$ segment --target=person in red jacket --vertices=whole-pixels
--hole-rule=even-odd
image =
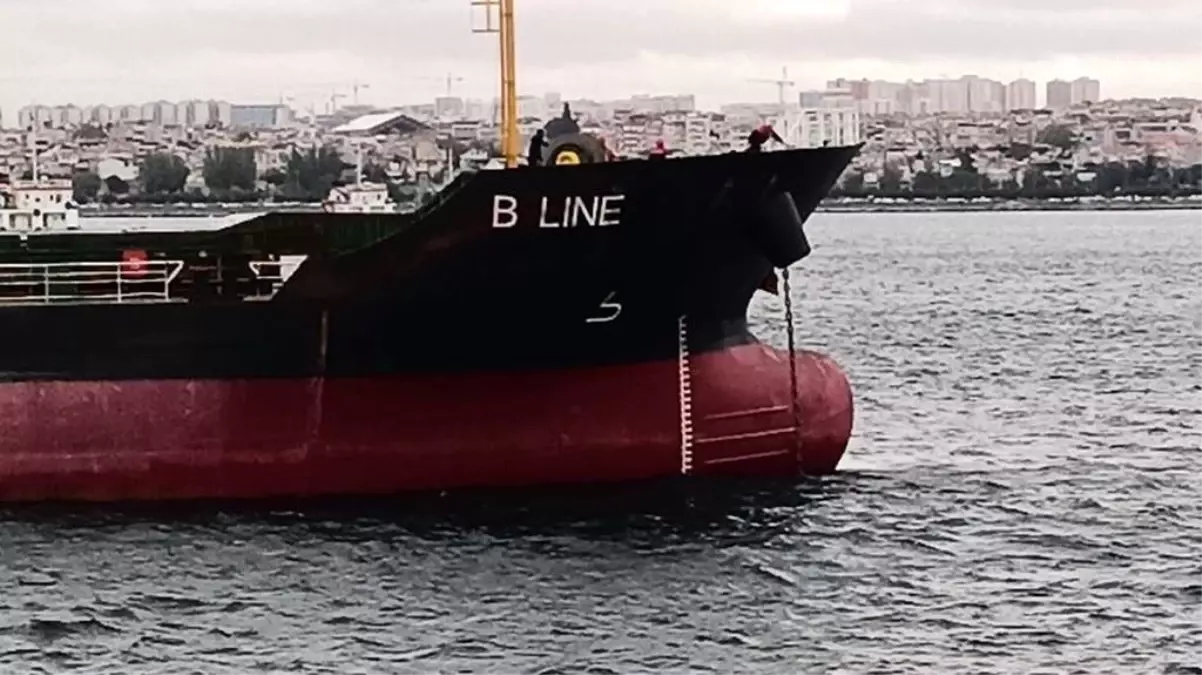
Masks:
[[[748,138],[749,145],[747,149],[748,152],[760,152],[763,145],[771,139],[783,144],[784,142],[774,130],[770,124],[764,123],[751,132]]]
[[[654,148],[651,151],[649,155],[649,159],[665,159],[667,155],[667,152],[664,141],[661,139],[656,141]]]

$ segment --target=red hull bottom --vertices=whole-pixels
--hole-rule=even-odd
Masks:
[[[834,472],[850,438],[853,414],[851,389],[843,372],[825,356],[808,351],[796,354],[801,434],[794,434],[787,355],[759,343],[692,356],[684,369],[677,360],[561,371],[448,375],[401,375],[354,379],[18,382],[0,384],[0,501],[120,501],[257,498],[387,494],[414,490],[638,480],[682,474],[785,476]]]

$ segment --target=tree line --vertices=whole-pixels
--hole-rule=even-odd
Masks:
[[[144,158],[140,164],[137,177],[133,184],[113,175],[103,179],[93,171],[77,172],[72,179],[74,198],[79,203],[175,203],[198,202],[255,202],[270,196],[289,201],[319,201],[325,198],[333,186],[340,183],[344,171],[353,165],[345,164],[334,149],[327,147],[313,148],[303,151],[294,149],[281,169],[267,170],[260,178],[254,151],[248,148],[218,147],[206,151],[201,170],[203,182],[208,191],[186,188],[191,171],[181,158],[171,153],[155,153]]]
[[[1077,168],[1071,161],[1072,153],[1080,141],[1069,125],[1052,124],[1036,133],[1034,144],[1016,141],[998,148],[1007,159],[1028,163],[1022,172],[999,184],[977,170],[973,157],[976,147],[957,149],[953,154],[957,165],[949,171],[923,171],[915,173],[909,182],[902,181],[902,172],[895,167],[887,166],[875,184],[866,184],[862,171],[849,170],[831,192],[832,197],[866,197],[871,196],[940,198],[953,197],[1035,198],[1132,195],[1147,196],[1184,196],[1202,194],[1202,163],[1186,167],[1172,167],[1163,159],[1150,154],[1138,161],[1123,162],[1087,163]],[[1057,158],[1041,162],[1031,161],[1038,144],[1058,148]],[[1079,179],[1078,174],[1093,174],[1088,180]],[[919,152],[917,159],[924,159],[924,154]]]
[[[1150,155],[1141,161],[1088,164],[1078,168],[1056,161],[1030,165],[1021,174],[1021,179],[1011,178],[999,184],[977,170],[967,152],[957,154],[961,164],[948,172],[924,171],[915,173],[909,182],[903,181],[901,172],[894,167],[887,167],[875,184],[867,184],[863,173],[852,170],[831,190],[830,197],[862,198],[872,196],[903,198],[991,197],[1003,199],[1134,195],[1152,197],[1170,197],[1202,194],[1202,164],[1173,168],[1159,158]],[[1078,174],[1093,174],[1087,181],[1079,179]]]

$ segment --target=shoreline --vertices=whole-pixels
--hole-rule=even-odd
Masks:
[[[1087,202],[1073,201],[1028,200],[1021,199],[975,202],[956,202],[936,200],[909,200],[887,203],[860,201],[850,202],[822,201],[814,212],[841,213],[927,212],[1021,212],[1044,211],[1136,211],[1159,210],[1202,210],[1202,200],[1154,200],[1136,201],[1113,199],[1101,199]]]
[[[1085,202],[1020,199],[989,201],[903,200],[889,202],[825,200],[815,209],[815,213],[882,213],[969,212],[1091,211],[1202,210],[1202,200],[1178,199],[1174,200],[1152,199],[1137,201],[1118,199],[1099,199]],[[85,206],[80,209],[81,218],[142,218],[146,217],[167,218],[212,218],[277,211],[323,213],[320,205],[296,203],[279,204],[261,203],[230,205],[140,205],[123,207],[105,206]]]

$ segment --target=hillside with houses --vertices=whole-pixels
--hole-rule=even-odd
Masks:
[[[741,148],[748,131],[766,119],[779,129],[790,147],[863,142],[863,148],[831,196],[1013,196],[1151,194],[1193,194],[1202,186],[1202,103],[1189,99],[1133,100],[1078,104],[1059,109],[1024,109],[990,113],[864,114],[852,102],[833,94],[806,109],[795,105],[737,104],[712,113],[692,109],[691,97],[663,97],[639,104],[569,102],[584,131],[599,135],[622,157],[642,157],[661,139],[676,157],[727,151]],[[497,124],[478,113],[474,120],[464,109],[451,116],[425,105],[381,111],[362,106],[303,120],[288,114],[260,115],[243,120],[158,113],[135,107],[140,114],[114,118],[91,111],[34,113],[27,128],[0,131],[0,181],[30,177],[35,151],[41,176],[71,179],[81,204],[215,202],[317,202],[334,187],[363,180],[386,185],[397,203],[418,200],[462,170],[496,166]],[[519,127],[525,137],[563,109],[558,99],[526,106]]]
[[[872,118],[865,121],[865,146],[840,183],[843,194],[878,192],[884,194],[922,193],[1047,193],[1112,194],[1135,190],[1167,192],[1196,190],[1202,182],[1202,106],[1191,100],[1107,102],[1074,107],[1059,113],[1051,110],[1022,110],[995,116],[934,115],[916,118],[898,115]]]

